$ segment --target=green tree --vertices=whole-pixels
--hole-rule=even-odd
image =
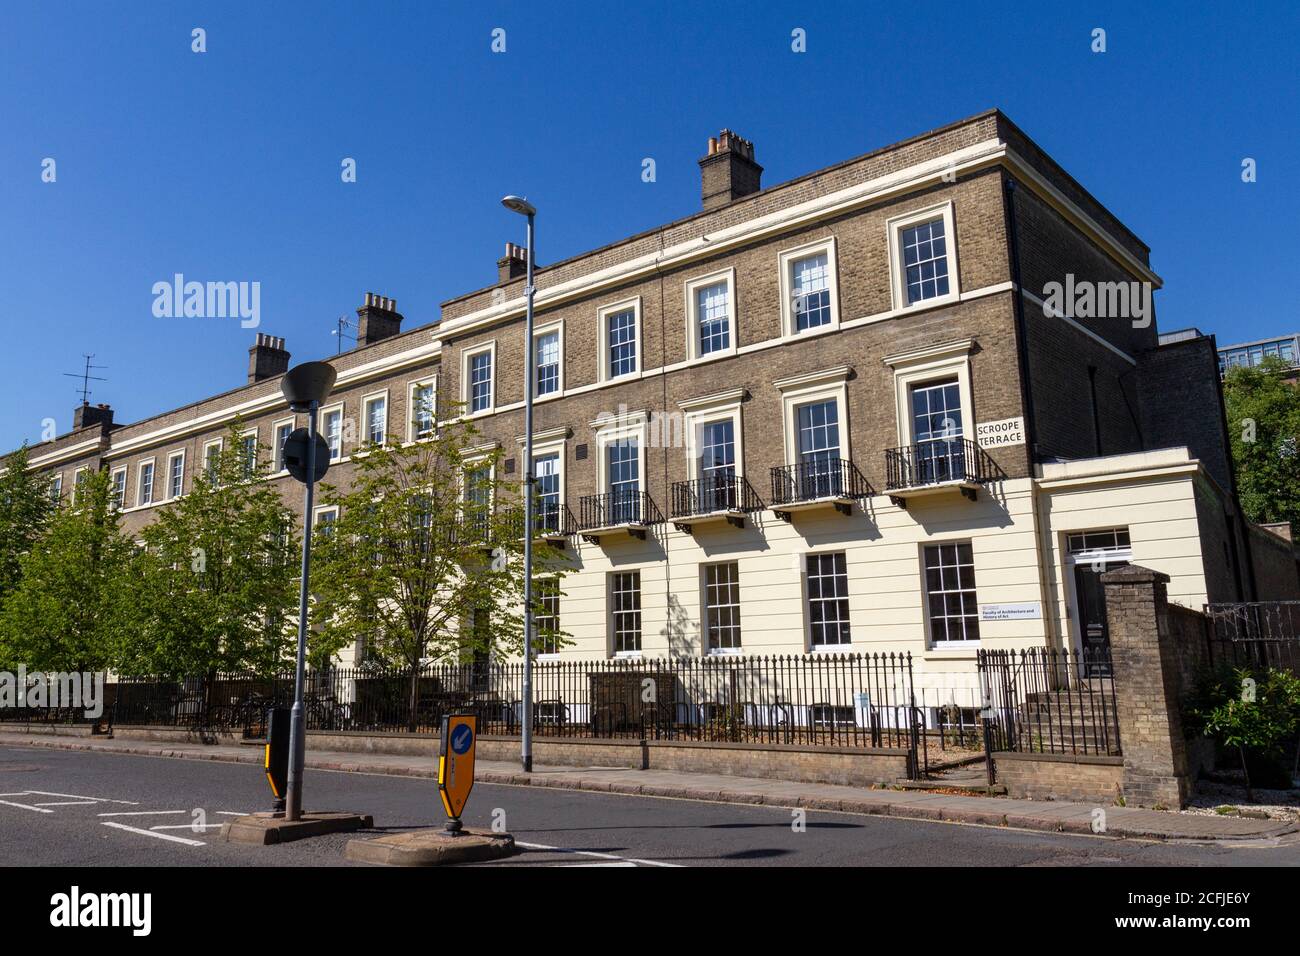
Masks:
[[[10,671],[21,663],[31,670],[80,672],[103,670],[113,666],[130,626],[129,604],[124,600],[133,546],[120,530],[109,477],[106,472],[86,472],[78,485],[73,505],[55,510],[44,533],[20,559],[20,581],[0,608],[0,659]]]
[[[1300,521],[1300,388],[1287,383],[1282,374],[1289,368],[1282,360],[1269,356],[1257,367],[1236,367],[1229,370],[1224,381],[1224,398],[1239,492],[1243,508],[1250,519],[1255,522]]]
[[[26,444],[6,459],[0,477],[0,601],[18,585],[22,558],[29,553],[46,528],[54,509],[49,478],[29,470],[29,453]]]
[[[499,449],[486,454],[472,450],[478,434],[468,422],[441,423],[432,437],[408,444],[391,437],[383,446],[371,446],[353,456],[355,470],[347,490],[324,484],[323,501],[338,508],[338,518],[316,540],[312,587],[315,602],[313,660],[319,664],[348,644],[360,644],[372,662],[402,666],[410,671],[409,702],[413,716],[418,702],[418,668],[428,661],[465,662],[485,658],[489,652],[508,655],[522,653],[523,525],[514,489],[497,480],[501,465]],[[556,548],[539,541],[535,548],[536,563],[557,586],[565,564]],[[563,641],[560,633],[539,633],[538,640]]]
[[[185,496],[161,509],[156,520],[141,532],[144,548],[136,557],[131,595],[138,614],[135,639],[128,646],[121,665],[125,673],[183,676],[245,670],[269,673],[287,664],[294,640],[297,603],[296,521],[275,488],[265,480],[269,462],[263,445],[251,456],[238,419],[229,427],[219,454],[205,463]]]
[[[1247,668],[1221,669],[1202,675],[1186,707],[1190,731],[1213,737],[1221,746],[1238,751],[1248,799],[1253,801],[1251,766],[1273,778],[1289,783],[1290,771],[1280,766],[1284,745],[1294,734],[1300,722],[1300,679],[1287,670],[1272,667],[1258,670]]]

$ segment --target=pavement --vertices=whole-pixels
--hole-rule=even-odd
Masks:
[[[907,790],[877,789],[661,770],[549,766],[525,773],[512,762],[477,760],[475,777],[478,783],[696,801],[826,811],[1011,828],[1056,833],[1092,834],[1133,839],[1230,842],[1271,840],[1300,831],[1296,822],[1195,814],[1068,802],[1036,801]],[[0,746],[255,764],[261,763],[261,748],[236,745],[152,742],[120,739],[56,737],[0,731]],[[307,750],[307,768],[312,769],[402,777],[435,777],[436,763],[428,757]]]

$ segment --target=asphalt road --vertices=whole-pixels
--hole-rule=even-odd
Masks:
[[[796,810],[481,784],[475,788],[464,820],[469,827],[489,828],[495,813],[526,851],[498,866],[874,866],[938,865],[1031,866],[1140,865],[1155,866],[1300,865],[1300,840],[1285,846],[1175,845],[825,812],[808,812],[804,829],[794,827]],[[224,844],[217,837],[222,819],[269,807],[269,788],[254,765],[21,748],[0,748],[0,865],[131,866],[345,866],[345,843],[357,835],[334,835],[269,848]],[[432,780],[308,770],[305,783],[306,807],[372,813],[377,833],[442,824]]]

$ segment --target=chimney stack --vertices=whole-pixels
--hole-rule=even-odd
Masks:
[[[732,201],[759,191],[762,169],[755,161],[753,143],[739,136],[729,129],[723,129],[717,138],[709,138],[707,155],[698,161],[701,169],[703,209],[708,210],[715,209]]]
[[[498,282],[503,283],[526,275],[527,269],[527,249],[507,241],[505,245],[505,256],[498,260],[499,277]]]
[[[84,402],[74,411],[73,420],[73,429],[77,430],[94,425],[99,425],[106,431],[112,428],[113,420],[113,411],[109,405],[102,403],[93,406],[88,403]]]
[[[403,317],[396,310],[396,303],[394,299],[368,292],[365,296],[365,304],[357,310],[358,321],[357,340],[357,347],[362,347],[398,334]]]
[[[258,332],[255,345],[249,349],[248,385],[282,375],[288,371],[290,355],[285,349],[285,339]]]

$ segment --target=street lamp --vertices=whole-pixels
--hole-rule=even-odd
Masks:
[[[525,297],[526,301],[525,360],[526,381],[525,392],[525,461],[524,580],[525,646],[522,694],[522,769],[527,773],[532,771],[532,662],[533,654],[532,553],[534,514],[533,416],[534,408],[534,350],[533,341],[534,319],[534,222],[537,208],[519,196],[509,195],[501,200],[503,206],[527,218],[526,269]]]
[[[289,370],[282,379],[281,390],[292,411],[308,411],[309,421],[305,436],[301,436],[305,444],[305,468],[301,474],[295,474],[305,485],[304,527],[301,572],[294,704],[291,711],[290,734],[291,743],[287,782],[285,818],[288,822],[301,819],[303,770],[305,759],[305,725],[303,714],[306,650],[308,627],[308,605],[314,483],[322,477],[329,461],[328,450],[322,463],[318,461],[320,439],[317,433],[318,413],[321,404],[333,388],[337,373],[333,366],[324,362],[308,362]]]

